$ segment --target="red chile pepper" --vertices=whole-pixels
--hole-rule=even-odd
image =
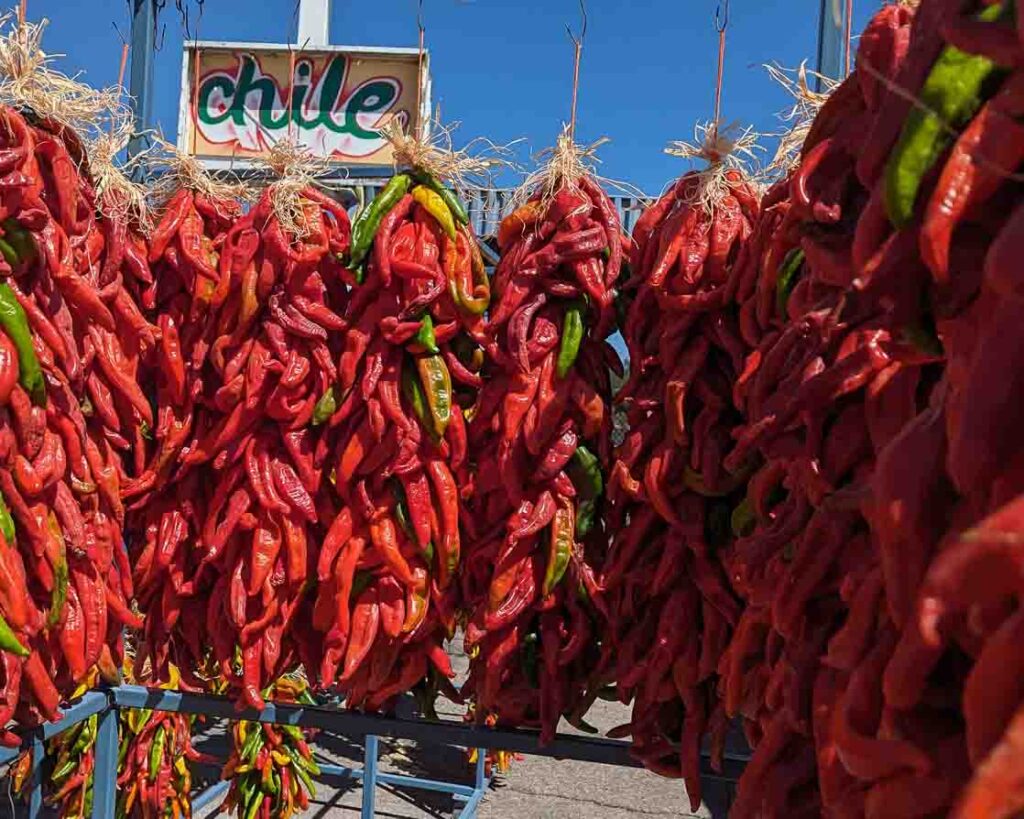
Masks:
[[[370,523],[369,528],[373,545],[399,581],[407,587],[415,583],[415,579],[409,566],[399,547],[396,528],[392,519],[386,513],[379,520]]]
[[[405,590],[399,582],[392,576],[383,576],[378,579],[377,585],[379,601],[381,630],[386,637],[397,638],[402,634],[406,618],[405,605]]]
[[[349,680],[369,654],[377,635],[380,625],[380,612],[377,588],[371,587],[361,592],[354,609],[352,619],[352,630],[345,656],[344,668],[341,681]]]
[[[442,533],[440,541],[437,545],[440,574],[439,581],[442,590],[447,587],[458,568],[460,555],[460,546],[458,520],[458,489],[450,471],[443,461],[431,458],[425,465],[439,503]]]
[[[1003,182],[1005,175],[1018,166],[1024,158],[1024,127],[1015,119],[1024,113],[1024,85],[1020,76],[1015,74],[981,110],[959,137],[928,205],[920,231],[920,251],[923,259],[938,283],[947,282],[949,273],[949,255],[953,232],[959,222],[971,207],[988,199]]]

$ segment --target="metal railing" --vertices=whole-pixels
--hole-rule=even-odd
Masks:
[[[13,761],[24,748],[32,751],[29,810],[30,819],[40,816],[45,758],[45,741],[94,715],[99,715],[94,767],[92,819],[113,819],[115,811],[120,708],[139,708],[199,715],[217,719],[244,720],[319,729],[340,736],[365,738],[363,769],[332,765],[320,765],[324,778],[361,780],[363,788],[361,818],[370,819],[374,816],[376,787],[380,784],[449,793],[460,806],[457,814],[464,819],[472,817],[489,784],[484,763],[486,747],[539,756],[637,768],[642,765],[631,756],[629,741],[558,734],[553,741],[541,746],[536,730],[494,728],[451,720],[436,720],[413,716],[385,716],[342,710],[336,707],[270,703],[260,712],[250,708],[239,711],[234,702],[226,697],[125,685],[93,690],[64,708],[62,719],[39,727],[26,736],[21,749],[0,748],[0,766]],[[478,748],[473,784],[458,784],[378,771],[378,738],[408,739],[428,744]],[[721,771],[713,770],[708,752],[702,752],[700,766],[705,804],[714,818],[725,817],[735,784],[748,760],[748,753],[726,750]],[[192,797],[195,812],[225,795],[228,784],[221,781]]]

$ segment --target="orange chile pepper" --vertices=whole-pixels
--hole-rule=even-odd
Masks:
[[[413,570],[415,583],[407,588],[405,602],[405,619],[400,632],[408,634],[414,632],[424,621],[427,615],[429,600],[429,572],[421,565],[416,565]]]
[[[342,682],[349,681],[369,654],[380,628],[380,611],[377,588],[371,585],[361,593],[356,603],[352,617],[352,630],[346,651],[343,672],[341,678]]]
[[[369,526],[372,543],[382,559],[398,580],[407,587],[415,583],[414,575],[399,546],[396,526],[388,513],[384,512],[377,521],[372,521]]]
[[[544,209],[540,200],[531,200],[503,219],[499,227],[498,236],[498,245],[503,254],[513,242],[522,238],[528,230],[536,225],[544,214]]]
[[[438,544],[438,556],[440,573],[439,582],[442,589],[447,588],[458,568],[460,555],[460,545],[458,521],[458,488],[446,464],[438,459],[427,460],[426,468],[434,488],[440,509],[441,538]]]

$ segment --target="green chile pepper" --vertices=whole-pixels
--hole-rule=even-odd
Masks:
[[[411,366],[403,366],[401,382],[403,394],[411,407],[415,415],[432,439],[438,440],[427,406],[427,401],[418,377]]]
[[[32,261],[36,256],[37,252],[35,242],[30,232],[26,229],[14,218],[9,218],[3,221],[4,241],[16,255],[17,261],[21,262]]]
[[[452,388],[450,375],[446,365],[440,355],[417,356],[416,362],[431,425],[438,440],[443,438],[451,417],[452,407]]]
[[[578,356],[584,333],[583,315],[585,309],[583,304],[577,301],[570,304],[565,314],[556,366],[556,373],[558,378],[564,378],[573,366]]]
[[[369,252],[374,238],[383,218],[402,198],[408,191],[412,181],[408,174],[399,174],[391,179],[371,203],[360,212],[353,226],[348,267],[353,270],[357,270]]]
[[[53,771],[51,775],[51,779],[54,784],[58,784],[76,770],[80,762],[77,758],[71,757]]]
[[[46,406],[46,390],[44,378],[32,342],[32,338],[26,315],[9,285],[3,282],[0,286],[0,324],[17,349],[19,365],[19,381],[29,394],[33,402],[39,406]]]
[[[469,224],[469,215],[461,200],[452,189],[443,184],[433,175],[424,171],[418,170],[413,173],[417,182],[428,187],[440,196],[454,217],[456,221],[464,225]]]
[[[286,746],[285,749],[292,762],[292,768],[299,777],[303,784],[311,795],[315,795],[316,790],[311,775],[319,775],[320,772],[318,766],[300,756],[293,748]]]
[[[885,207],[890,221],[897,228],[905,227],[913,218],[916,200],[923,178],[934,165],[952,140],[951,129],[957,129],[969,122],[982,105],[985,86],[990,79],[1003,73],[992,60],[980,55],[966,53],[953,46],[945,46],[926,78],[920,93],[921,104],[912,108],[906,119],[898,141],[889,157],[885,171]],[[985,7],[977,17],[981,21],[992,22],[1001,18],[1004,12],[1004,3]]]
[[[258,786],[258,780],[254,781],[248,781],[248,793],[243,797],[244,811],[244,819],[256,819],[262,806],[263,800],[263,795],[262,791]],[[240,792],[244,792],[245,789],[240,787]]]
[[[555,514],[550,527],[550,540],[548,561],[546,567],[542,590],[542,595],[547,596],[555,589],[564,576],[569,563],[575,539],[574,520],[571,506],[567,502],[560,505]]]
[[[30,652],[19,640],[4,618],[0,614],[0,650],[6,651],[21,657],[25,657],[29,656]]]
[[[16,527],[2,494],[0,494],[0,532],[6,541],[8,546],[14,546],[16,538]]]
[[[311,422],[313,426],[317,426],[321,425],[331,418],[337,409],[337,401],[335,388],[333,385],[327,388],[316,404]]]
[[[581,539],[585,538],[592,528],[596,515],[597,503],[603,492],[603,477],[597,457],[584,446],[580,445],[567,465],[567,472],[578,492],[577,514],[575,524],[576,535]]]
[[[391,479],[390,483],[393,496],[395,500],[395,517],[399,525],[408,537],[415,542],[415,537],[407,510],[404,491],[399,482],[395,479]]]
[[[320,768],[313,758],[304,756],[296,749],[290,746],[286,746],[286,751],[292,759],[295,767],[301,768],[314,776],[319,776],[321,772]]]
[[[804,251],[800,248],[794,248],[786,256],[779,272],[776,288],[776,308],[781,318],[785,319],[788,300],[797,282],[805,257]]]
[[[166,735],[164,726],[160,726],[156,730],[149,752],[148,763],[148,772],[150,779],[155,779],[159,772],[161,765],[166,739]]]
[[[425,314],[421,320],[420,328],[415,337],[416,342],[422,346],[426,351],[432,354],[439,354],[440,351],[437,345],[433,321],[430,314]]]
[[[0,255],[2,255],[5,261],[12,267],[18,264],[20,260],[16,251],[5,239],[0,238]]]
[[[251,733],[248,735],[240,753],[241,760],[246,763],[252,763],[262,744],[263,734],[261,727],[258,724],[253,726]]]
[[[70,749],[70,753],[73,757],[77,757],[91,747],[94,743],[97,732],[98,724],[95,714],[83,723],[82,729],[76,737],[74,742]]]

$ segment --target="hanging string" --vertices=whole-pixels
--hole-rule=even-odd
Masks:
[[[126,41],[123,41],[118,75],[117,86],[119,95],[124,93],[124,81],[126,70],[130,46]],[[113,117],[110,126],[110,133],[113,134],[117,124]]]
[[[201,51],[197,45],[194,49],[194,62],[193,91],[190,108],[193,119],[191,133],[191,153],[195,155],[197,148],[197,134],[199,126],[199,90],[201,79]]]
[[[293,113],[295,88],[296,51],[290,42],[289,47],[289,82],[287,88],[288,99],[286,103],[287,115],[287,127],[286,132],[288,141],[291,141],[294,111]],[[290,38],[292,42],[296,42],[298,38],[298,29],[299,3],[296,3],[293,15],[292,25],[294,32],[294,36]]]
[[[119,91],[123,91],[124,86],[124,82],[130,45],[125,41],[122,45],[122,50],[118,76],[117,85]]]
[[[726,33],[729,23],[729,0],[725,0],[716,9],[714,22],[715,28],[718,33],[718,55],[717,72],[714,101],[713,136],[716,141],[721,118],[721,101],[723,81],[726,38]]]
[[[844,33],[845,37],[844,48],[844,77],[849,76],[851,69],[851,52],[852,30],[853,23],[852,19],[853,15],[853,0],[846,0]]]
[[[575,142],[575,129],[576,125],[579,79],[579,74],[583,44],[587,29],[587,15],[584,1],[580,0],[582,23],[580,34],[577,38],[567,24],[566,28],[574,47],[574,63],[572,95],[569,129],[569,136],[570,142]]]
[[[191,154],[195,154],[197,150],[197,143],[199,123],[199,91],[201,79],[201,51],[197,44],[194,49],[195,54],[193,84],[191,106],[193,121],[191,137]],[[196,23],[196,31],[195,40],[198,44],[203,12],[203,0],[198,3],[199,14]]]
[[[418,53],[416,107],[414,113],[416,124],[415,132],[418,139],[422,141],[426,139],[426,119],[423,115],[422,106],[422,98],[425,91],[425,28],[423,20],[423,0],[418,0],[417,13],[418,41]]]

